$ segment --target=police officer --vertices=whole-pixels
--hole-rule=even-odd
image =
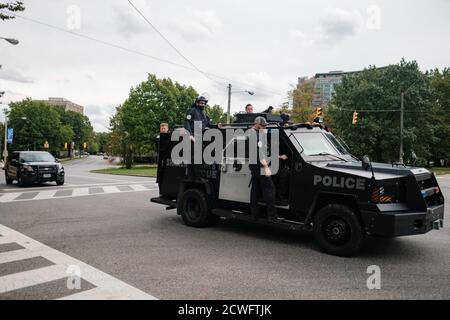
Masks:
[[[201,164],[195,164],[194,161],[195,159],[194,154],[195,132],[195,122],[201,122],[201,131],[198,133],[202,134],[204,130],[208,127],[216,127],[208,116],[204,111],[205,106],[207,105],[208,101],[204,96],[200,96],[196,98],[196,99],[192,107],[187,111],[185,119],[184,127],[189,133],[192,144],[191,155],[191,163],[187,167],[187,174],[192,180],[196,180],[197,178],[201,178]]]
[[[252,217],[256,220],[259,216],[259,209],[258,202],[259,192],[262,192],[267,208],[268,220],[273,222],[282,219],[277,215],[277,211],[275,206],[276,194],[275,186],[271,177],[272,173],[269,167],[269,161],[266,157],[264,152],[260,152],[261,149],[267,148],[260,136],[260,132],[266,128],[267,122],[264,117],[258,117],[254,120],[254,124],[253,128],[256,132],[258,150],[257,153],[257,159],[256,163],[249,163],[252,178],[250,204]]]
[[[184,128],[190,133],[192,141],[195,141],[194,136],[194,122],[201,122],[201,127],[202,131],[208,127],[213,127],[214,125],[212,121],[204,111],[205,106],[207,105],[208,101],[204,96],[199,96],[196,100],[192,107],[187,111],[185,119]]]

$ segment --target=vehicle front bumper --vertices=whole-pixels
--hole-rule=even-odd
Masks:
[[[62,172],[58,173],[50,173],[50,177],[44,177],[44,173],[24,174],[22,176],[23,181],[27,184],[35,184],[43,182],[59,181],[63,179],[64,179],[65,174],[63,170]]]
[[[433,229],[438,229],[443,227],[444,213],[444,204],[428,208],[427,212],[385,212],[381,213],[371,212],[362,212],[363,219],[368,232],[375,235],[390,237],[424,234]]]

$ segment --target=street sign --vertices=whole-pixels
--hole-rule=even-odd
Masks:
[[[8,144],[12,144],[13,142],[13,128],[8,128],[7,131],[7,142]]]

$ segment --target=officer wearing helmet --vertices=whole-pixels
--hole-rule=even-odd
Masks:
[[[201,126],[202,130],[208,127],[213,127],[215,126],[211,120],[208,116],[204,111],[205,106],[207,105],[208,101],[204,96],[200,96],[196,98],[195,102],[191,108],[187,111],[185,119],[184,127],[190,134],[193,139],[194,133],[194,122],[201,122]]]

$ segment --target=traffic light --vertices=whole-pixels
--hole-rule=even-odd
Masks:
[[[83,145],[84,149],[88,148],[87,147],[87,145],[86,141]]]
[[[68,145],[66,141],[64,144],[64,149],[67,149]]]
[[[357,124],[358,120],[358,113],[355,111],[353,114],[352,123],[353,125]]]
[[[316,118],[321,118],[323,115],[323,108],[316,108]]]

